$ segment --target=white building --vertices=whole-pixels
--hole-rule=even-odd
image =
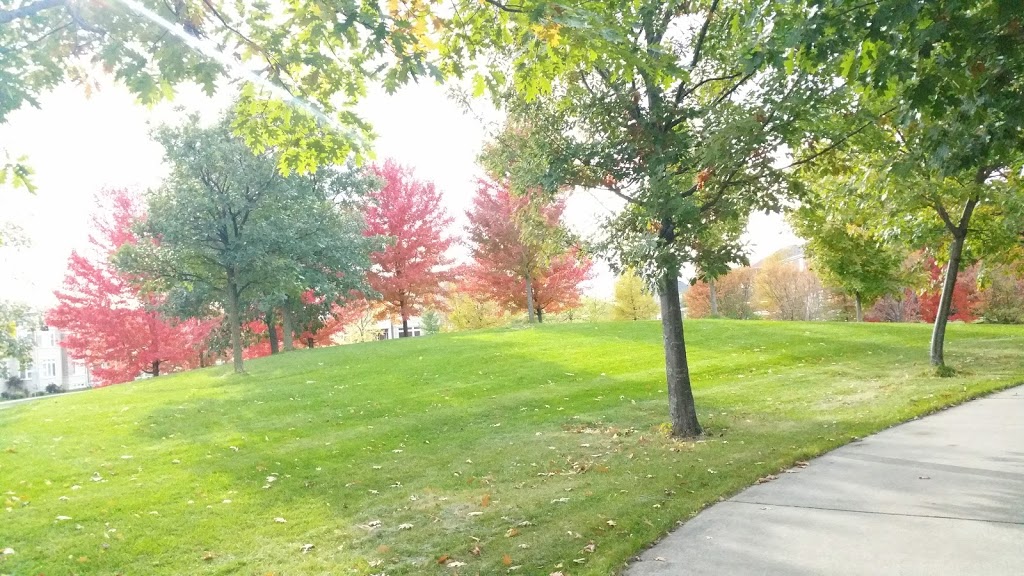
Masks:
[[[402,333],[402,324],[400,320],[396,323],[390,319],[386,319],[377,322],[374,333],[376,340],[384,340],[400,338]],[[410,317],[408,323],[409,336],[414,337],[418,337],[424,335],[421,326],[421,321],[419,317]]]
[[[83,362],[70,359],[61,344],[61,332],[54,328],[45,326],[41,329],[33,330],[29,333],[33,339],[32,359],[29,363],[22,365],[14,358],[0,359],[0,361],[6,364],[8,376],[19,376],[24,382],[24,388],[29,394],[46,391],[47,386],[53,384],[66,391],[85,389],[91,387],[91,375]],[[6,381],[0,381],[0,391],[6,390]]]

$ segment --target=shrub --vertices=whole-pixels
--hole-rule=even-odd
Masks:
[[[45,392],[51,394],[55,394],[59,393],[64,392],[63,388],[55,383],[48,384],[45,389]]]

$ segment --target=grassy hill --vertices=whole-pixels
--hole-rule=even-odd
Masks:
[[[248,363],[249,376],[234,376],[222,367],[0,408],[0,547],[15,551],[0,557],[0,574],[498,574],[514,568],[521,574],[614,574],[633,554],[706,505],[782,468],[892,424],[1024,379],[1024,328],[952,325],[946,356],[962,372],[954,378],[936,378],[927,365],[928,325],[690,321],[687,330],[698,411],[707,434],[700,442],[674,442],[663,433],[667,417],[659,326],[652,322],[561,325],[464,333],[298,352]]]

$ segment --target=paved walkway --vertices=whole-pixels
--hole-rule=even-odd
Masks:
[[[646,552],[624,572],[627,576],[745,575],[913,575],[933,575],[1024,576],[1024,390],[1021,386],[891,429],[836,450],[772,482],[751,487],[731,499],[708,508]]]

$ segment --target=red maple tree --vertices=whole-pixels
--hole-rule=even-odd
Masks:
[[[398,316],[402,319],[403,334],[408,334],[408,319],[421,313],[426,307],[440,305],[442,295],[442,283],[451,279],[450,266],[452,262],[446,255],[454,240],[443,233],[453,221],[443,207],[441,194],[432,183],[416,179],[412,170],[389,159],[381,166],[376,166],[372,169],[384,182],[383,188],[373,194],[365,215],[367,236],[386,236],[392,241],[382,250],[370,254],[372,266],[367,278],[370,286],[381,295],[382,306],[381,317]]]
[[[297,323],[294,345],[299,347],[312,348],[318,346],[329,346],[335,344],[335,336],[346,333],[346,329],[369,311],[369,304],[363,295],[353,290],[342,303],[335,302],[327,306],[326,301],[312,290],[308,290],[299,297],[304,309],[295,319]],[[243,358],[248,359],[257,358],[271,355],[272,349],[269,337],[269,327],[264,319],[256,319],[243,324],[243,340],[249,343],[243,350]],[[280,344],[283,337],[283,326],[276,324],[276,336]]]
[[[955,282],[948,320],[970,322],[976,320],[977,316],[975,312],[980,300],[977,283],[977,266],[972,266],[960,271]],[[944,270],[934,259],[929,257],[926,264],[930,274],[930,287],[919,296],[920,312],[922,320],[929,323],[935,322],[941,295]]]
[[[538,321],[542,321],[544,314],[572,308],[579,304],[580,284],[589,278],[592,264],[575,246],[566,248],[551,240],[557,235],[565,202],[558,201],[547,203],[532,201],[529,197],[512,195],[505,185],[479,178],[472,208],[466,213],[470,223],[468,230],[473,260],[464,270],[467,291],[490,299],[509,310],[528,311],[527,278],[532,286],[534,306]]]
[[[138,281],[119,272],[110,262],[111,255],[123,245],[137,241],[131,226],[145,216],[136,198],[126,190],[111,190],[103,193],[98,200],[98,209],[92,220],[94,230],[89,239],[90,255],[72,251],[63,287],[55,293],[59,304],[46,314],[46,323],[66,333],[61,344],[71,357],[85,362],[100,386],[129,381],[144,373],[156,376],[163,372],[197,367],[208,336],[219,320],[180,320],[166,317],[159,312],[160,295],[142,295]]]

